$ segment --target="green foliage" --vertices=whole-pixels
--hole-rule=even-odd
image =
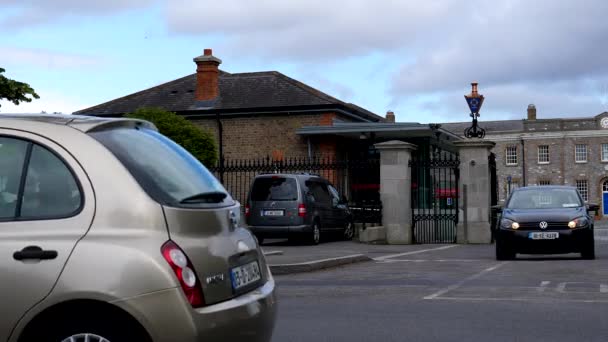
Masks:
[[[207,167],[215,166],[218,156],[216,143],[211,133],[207,131],[202,130],[191,122],[176,114],[159,108],[141,108],[132,113],[128,113],[125,117],[140,119],[152,122],[158,128],[159,132],[173,140],[187,150]]]
[[[10,79],[1,74],[5,72],[6,69],[0,68],[0,100],[6,99],[18,106],[21,102],[31,102],[32,98],[28,97],[28,94],[34,98],[38,99],[39,95],[26,83],[21,82]]]

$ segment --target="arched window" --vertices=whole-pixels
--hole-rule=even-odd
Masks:
[[[602,187],[603,192],[608,192],[608,180],[607,180],[603,182]]]

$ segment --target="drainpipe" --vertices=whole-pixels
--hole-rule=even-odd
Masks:
[[[221,122],[219,113],[220,112],[216,113],[216,120],[218,128],[219,146],[219,169],[220,181],[223,185],[224,181],[224,163],[223,142],[223,129],[222,122]]]
[[[525,154],[525,149],[524,140],[522,137],[521,141],[522,151],[522,182],[523,182],[522,186],[526,186],[527,182],[526,181],[526,173]]]

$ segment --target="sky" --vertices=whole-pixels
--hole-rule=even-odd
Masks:
[[[471,120],[464,96],[471,91],[471,82],[476,81],[485,99],[479,120],[524,119],[528,104],[536,105],[538,118],[591,117],[608,110],[608,5],[606,0],[470,0],[374,0],[87,0],[0,0],[0,67],[6,69],[4,76],[30,84],[41,98],[18,106],[0,100],[0,113],[33,112],[73,112],[194,73],[196,67],[192,59],[209,47],[223,62],[219,68],[232,73],[276,70],[347,102],[352,102],[382,116],[391,109],[399,122],[450,122]]]

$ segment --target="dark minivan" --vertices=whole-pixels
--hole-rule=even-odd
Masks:
[[[345,239],[352,239],[354,234],[354,227],[352,215],[345,200],[328,180],[317,175],[305,174],[265,174],[256,176],[253,181],[247,200],[245,211],[246,221],[250,229],[258,239],[261,244],[265,238],[283,238],[296,239],[303,238],[312,244],[318,244],[321,240],[322,233],[337,232],[341,233]]]

